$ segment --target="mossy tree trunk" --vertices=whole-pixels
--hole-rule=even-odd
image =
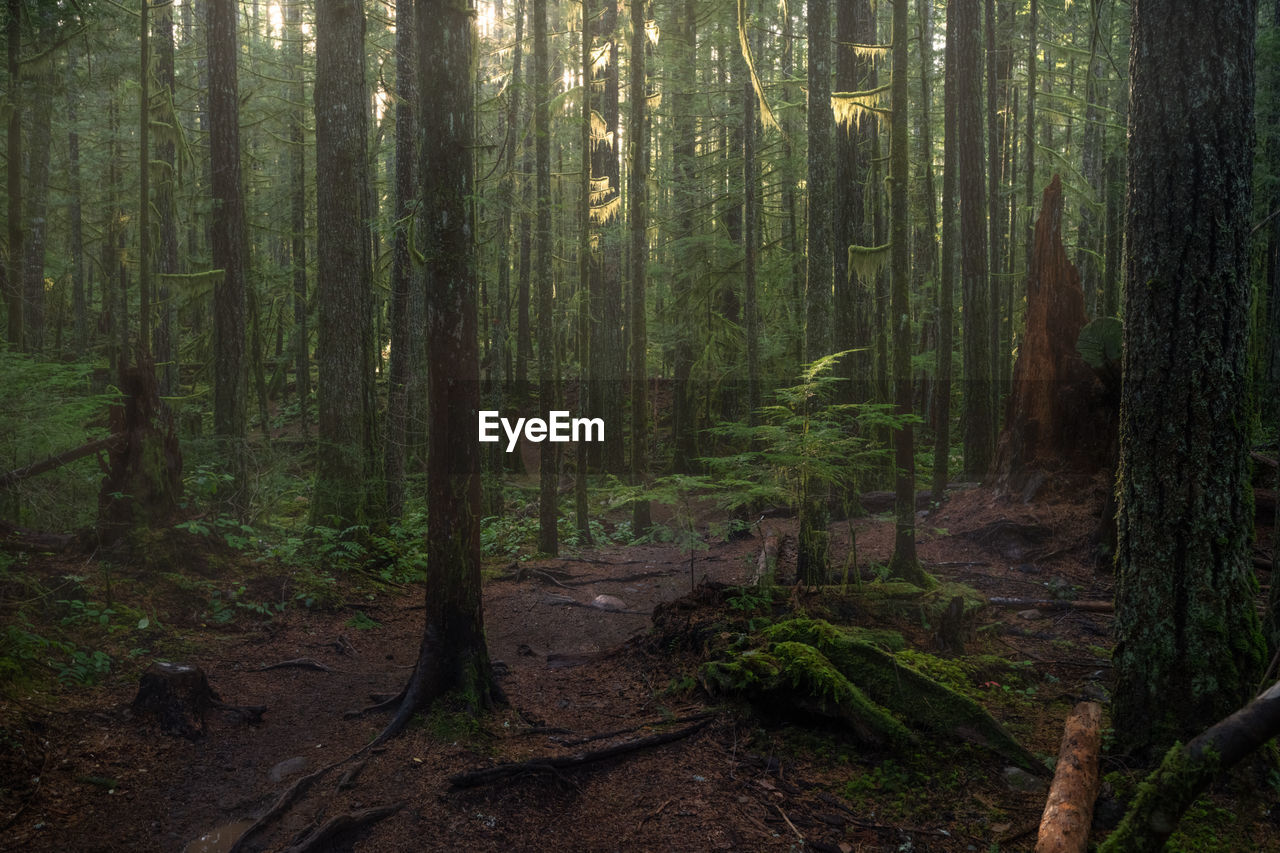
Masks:
[[[647,232],[649,207],[648,181],[649,169],[649,127],[647,113],[647,50],[645,0],[630,0],[631,36],[630,84],[629,169],[631,278],[630,308],[631,432],[631,476],[633,485],[644,486],[649,476],[649,437],[650,429],[648,405],[646,296],[649,249]],[[638,499],[633,505],[633,530],[638,536],[647,532],[651,522],[650,502]]]
[[[1186,738],[1243,704],[1257,686],[1264,647],[1252,601],[1256,586],[1250,560],[1249,433],[1247,359],[1251,291],[1249,265],[1256,1],[1244,0],[1216,4],[1210,16],[1198,5],[1167,0],[1138,0],[1133,7],[1127,274],[1119,478],[1116,682],[1113,715],[1118,748],[1149,758],[1178,738]]]
[[[398,713],[378,740],[389,738],[445,692],[456,689],[474,711],[491,704],[492,674],[484,635],[480,572],[481,452],[474,433],[480,402],[478,325],[478,292],[471,197],[473,193],[472,18],[466,6],[442,5],[416,16],[420,80],[433,82],[420,88],[420,115],[437,117],[436,132],[424,134],[421,179],[423,198],[434,200],[423,212],[418,229],[426,257],[428,380],[430,399],[427,476],[427,541],[428,573],[425,585],[426,620],[417,662]]]

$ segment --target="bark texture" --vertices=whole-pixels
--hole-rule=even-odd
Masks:
[[[1256,584],[1250,563],[1249,435],[1247,361],[1251,290],[1248,255],[1252,167],[1255,1],[1244,0],[1215,4],[1211,16],[1199,5],[1165,0],[1140,0],[1133,5],[1127,230],[1128,239],[1119,478],[1116,682],[1113,714],[1118,748],[1150,758],[1244,704],[1261,674],[1263,645],[1252,600]]]

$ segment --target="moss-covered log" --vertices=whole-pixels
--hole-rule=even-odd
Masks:
[[[1184,813],[1219,773],[1227,769],[1280,733],[1280,682],[1277,682],[1246,706],[1213,726],[1185,745],[1176,744],[1166,753],[1160,766],[1144,781],[1123,821],[1100,848],[1100,853],[1147,853],[1162,850]]]

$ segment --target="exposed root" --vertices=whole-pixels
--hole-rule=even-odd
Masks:
[[[338,835],[358,829],[386,818],[400,810],[406,804],[402,802],[390,805],[370,808],[335,816],[308,834],[304,839],[285,849],[284,853],[306,853],[317,850],[328,849],[328,843]]]

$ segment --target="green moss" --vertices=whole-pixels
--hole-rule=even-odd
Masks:
[[[916,669],[906,662],[869,644],[853,638],[834,626],[820,620],[794,619],[767,628],[761,635],[772,643],[793,642],[804,643],[818,650],[852,683],[856,684],[877,702],[887,708],[910,726],[965,739],[982,745],[1029,770],[1044,772],[1044,766],[977,703]]]

